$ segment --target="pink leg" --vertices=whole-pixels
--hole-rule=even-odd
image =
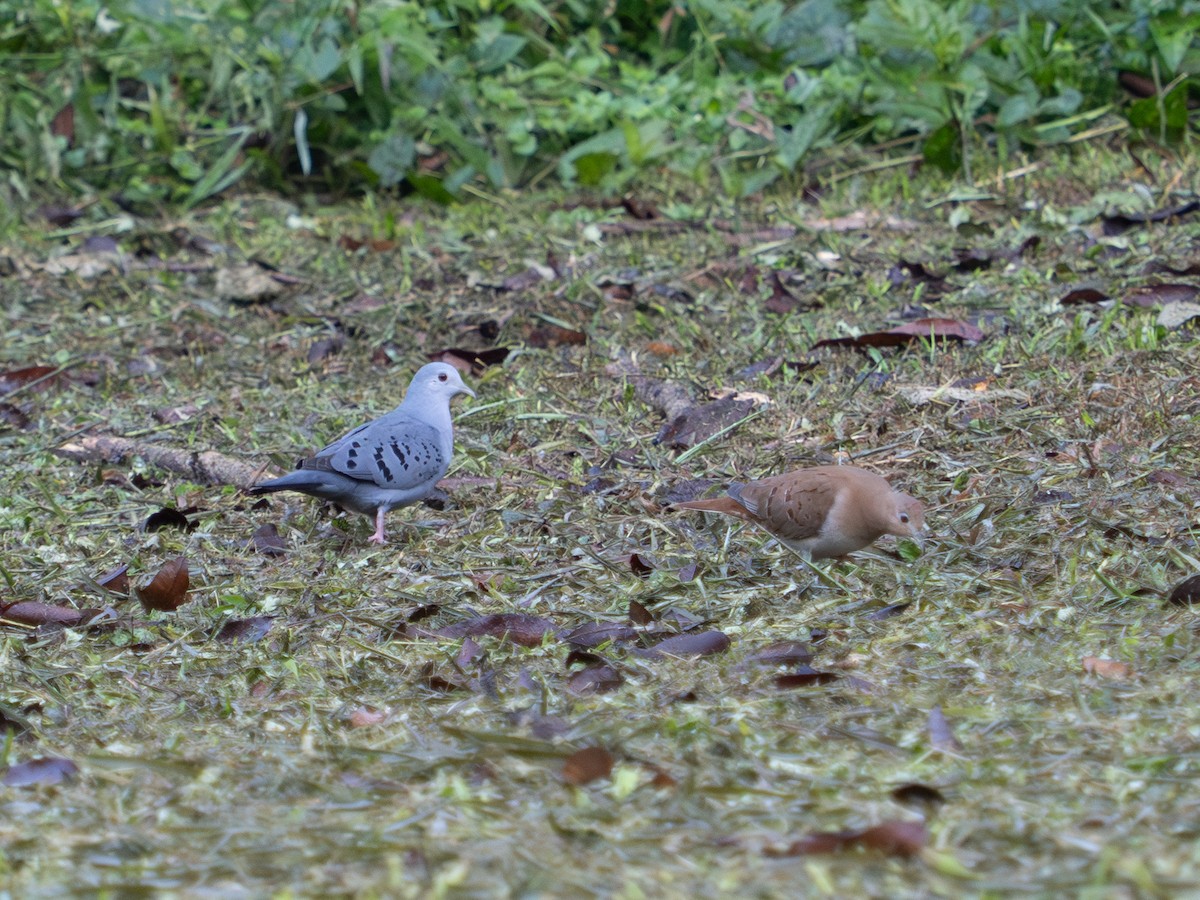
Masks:
[[[376,531],[370,536],[369,541],[381,545],[386,543],[384,532],[384,519],[385,511],[382,507],[377,510],[375,519],[376,521]]]

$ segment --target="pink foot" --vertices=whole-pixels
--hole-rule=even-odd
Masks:
[[[376,514],[376,531],[368,538],[369,542],[381,545],[385,544],[386,540],[384,532],[384,509],[380,508]]]

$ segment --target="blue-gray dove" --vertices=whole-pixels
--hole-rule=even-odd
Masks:
[[[441,362],[424,365],[413,377],[403,401],[396,409],[342,436],[311,457],[299,461],[296,470],[279,478],[257,484],[248,490],[252,495],[291,490],[319,497],[375,519],[376,530],[368,540],[381,544],[385,543],[384,517],[387,510],[416,503],[430,495],[448,468],[453,448],[453,431],[450,413],[450,399],[459,394],[475,395],[452,366]]]

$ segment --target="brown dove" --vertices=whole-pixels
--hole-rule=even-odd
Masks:
[[[759,525],[788,547],[810,559],[837,557],[866,547],[885,534],[919,539],[924,527],[924,506],[917,499],[893,489],[883,477],[863,469],[849,466],[823,466],[800,470],[747,483],[734,483],[728,488],[728,497],[675,503],[674,508],[722,513]]]

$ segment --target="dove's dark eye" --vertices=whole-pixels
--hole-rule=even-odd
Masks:
[[[439,382],[445,382],[449,379],[446,373],[439,373],[438,378]]]
[[[905,524],[909,523],[910,519],[909,515],[906,513],[901,513],[899,517],[900,521]]]

